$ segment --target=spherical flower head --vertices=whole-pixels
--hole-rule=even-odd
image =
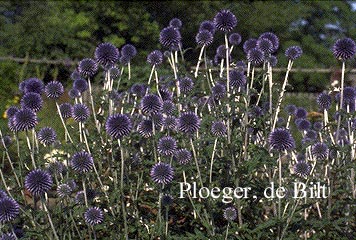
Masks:
[[[60,112],[63,118],[63,119],[67,119],[72,117],[73,115],[74,110],[72,105],[69,103],[64,103],[59,106]]]
[[[280,151],[291,150],[295,148],[295,143],[294,139],[288,130],[284,128],[278,128],[269,134],[269,144],[271,149],[274,150]]]
[[[76,79],[73,84],[73,88],[77,90],[81,93],[85,92],[88,88],[88,84],[86,80],[81,78],[80,79]]]
[[[215,99],[219,99],[223,98],[226,94],[226,89],[224,85],[219,83],[218,83],[211,89],[212,91],[212,95]]]
[[[101,43],[96,47],[94,55],[95,56],[95,60],[105,68],[112,66],[119,60],[120,54],[118,49],[113,44],[109,43]]]
[[[160,33],[160,35],[159,40],[162,45],[168,48],[174,47],[179,45],[181,40],[181,35],[177,28],[171,27],[165,27]]]
[[[326,110],[330,109],[332,103],[332,99],[330,95],[326,93],[322,93],[318,95],[317,99],[317,103],[320,109],[324,110],[325,108]]]
[[[145,119],[147,120],[142,120],[138,125],[138,131],[140,135],[146,138],[151,137],[153,133],[153,122],[151,120]]]
[[[177,18],[174,18],[170,20],[169,25],[171,27],[179,29],[182,27],[182,22],[181,20]]]
[[[334,57],[338,59],[343,61],[347,60],[351,58],[355,55],[356,51],[356,45],[354,41],[350,38],[345,38],[341,39],[338,39],[333,46],[332,50]]]
[[[326,159],[329,153],[329,149],[327,145],[324,143],[318,142],[320,143],[315,143],[312,147],[312,152],[313,156],[317,158],[318,159]]]
[[[147,62],[152,66],[157,66],[162,64],[163,60],[163,56],[162,52],[158,50],[155,50],[151,52],[147,57]]]
[[[135,47],[131,44],[127,44],[122,47],[121,52],[122,56],[126,56],[127,57],[131,60],[133,57],[137,55],[137,51]]]
[[[265,59],[264,54],[261,50],[257,48],[252,48],[254,49],[249,50],[247,54],[247,59],[253,66],[257,66],[263,63],[264,59]]]
[[[226,125],[221,121],[216,121],[215,123],[214,121],[211,127],[211,132],[215,137],[219,137],[224,136],[226,135],[227,131]]]
[[[165,137],[160,138],[158,142],[157,149],[158,149],[158,153],[164,156],[172,156],[175,152],[177,149],[177,144],[175,139],[169,136],[165,136]]]
[[[130,90],[132,94],[133,94],[140,97],[144,96],[146,92],[146,86],[144,84],[140,84],[136,83],[132,85]]]
[[[199,46],[208,46],[212,44],[213,40],[213,35],[210,31],[206,30],[202,30],[198,32],[195,38],[196,42]]]
[[[216,28],[217,29],[224,32],[229,32],[233,30],[236,26],[237,24],[237,20],[235,15],[229,10],[222,10],[216,14],[213,20]]]
[[[240,34],[236,33],[232,33],[229,37],[229,39],[228,39],[230,44],[233,45],[237,46],[238,45],[241,43],[242,39]]]
[[[5,197],[0,199],[0,223],[2,223],[3,224],[13,220],[14,219],[19,215],[19,211],[20,207],[18,203],[13,199],[8,197]]]
[[[291,104],[290,104],[286,106],[285,109],[285,110],[288,114],[289,115],[294,115],[297,109],[295,105]]]
[[[50,81],[45,87],[45,92],[47,97],[51,99],[58,99],[64,92],[64,88],[62,84],[58,81]]]
[[[88,107],[84,104],[82,104],[78,103],[73,106],[73,117],[75,121],[79,122],[83,122],[87,121],[90,115],[90,111]]]
[[[319,121],[317,123],[316,121],[313,125],[313,128],[317,131],[321,131],[323,127],[323,123]]]
[[[164,118],[163,114],[161,113],[155,113],[157,114],[152,114],[151,119],[154,123],[155,129],[159,129],[163,126]]]
[[[226,47],[225,45],[221,45],[216,49],[216,53],[219,58],[225,58],[226,56]]]
[[[26,108],[36,112],[40,111],[43,105],[43,101],[41,96],[40,95],[40,94],[32,92],[28,92],[21,98],[21,102],[20,103],[22,108]]]
[[[273,45],[273,49],[272,53],[276,51],[277,51],[277,50],[279,46],[279,39],[274,33],[270,32],[264,32],[266,33],[262,33],[259,38],[264,38],[270,40]]]
[[[351,87],[344,87],[343,92],[344,96],[343,94],[343,103],[348,104],[354,103],[355,102],[356,94],[355,88]]]
[[[270,65],[271,67],[275,67],[277,65],[278,61],[277,57],[273,55],[269,56],[266,58],[266,59]]]
[[[84,214],[84,219],[87,224],[92,226],[97,225],[103,222],[104,218],[104,216],[103,212],[100,208],[96,207],[91,207],[87,209]]]
[[[54,129],[50,127],[45,127],[41,129],[40,129],[37,135],[38,136],[38,140],[43,144],[47,146],[51,145],[52,144],[56,141],[57,137],[56,133]]]
[[[86,77],[91,77],[95,75],[97,73],[98,69],[98,65],[96,61],[90,58],[86,58],[82,60],[78,63],[78,70],[81,75],[81,76]]]
[[[308,163],[304,161],[298,161],[293,167],[294,173],[300,177],[307,177],[310,173],[311,169],[311,165]]]
[[[67,184],[62,184],[58,185],[57,189],[57,193],[60,198],[70,197],[72,193],[72,191],[71,187]]]
[[[200,127],[201,120],[200,119],[194,112],[184,112],[183,114],[182,112],[178,120],[178,128],[181,132],[191,134],[195,133]]]
[[[308,130],[305,135],[305,137],[310,138],[308,139],[316,140],[318,136],[316,131],[312,130]]]
[[[172,196],[168,194],[164,194],[161,199],[161,203],[163,207],[167,207],[172,205],[173,203],[173,198]]]
[[[19,110],[14,116],[12,119],[13,119],[13,124],[16,131],[23,131],[27,130],[32,129],[38,124],[37,116],[36,113],[29,109],[24,108],[24,109]]]
[[[36,170],[32,170],[30,173],[29,172],[25,178],[25,187],[32,195],[39,196],[50,190],[53,184],[53,181],[51,175],[46,171],[39,169],[34,169]]]
[[[0,240],[14,240],[18,239],[16,235],[14,233],[10,232],[9,233],[5,233],[0,236]]]
[[[246,77],[243,71],[239,71],[234,69],[229,71],[230,85],[230,87],[237,89],[237,88],[245,86],[247,81],[246,78]]]
[[[162,113],[167,114],[165,115],[170,115],[174,112],[176,108],[175,104],[171,101],[169,100],[167,100],[163,102],[162,109]]]
[[[298,130],[303,131],[305,131],[311,128],[311,124],[310,121],[309,121],[306,119],[298,119],[300,120],[296,122],[296,123]]]
[[[243,45],[243,50],[245,54],[248,54],[249,51],[257,47],[257,39],[251,38],[247,40],[246,40]]]
[[[75,88],[73,88],[69,90],[68,93],[69,97],[72,99],[79,98],[81,96],[81,92]]]
[[[169,130],[175,131],[177,127],[177,118],[173,116],[166,116],[168,117],[164,118],[163,123],[164,128],[168,129]]]
[[[141,101],[141,108],[143,113],[146,114],[152,114],[160,112],[163,104],[161,98],[156,95],[151,94],[143,97]]]
[[[27,80],[23,80],[25,81],[21,81],[19,84],[19,90],[22,94],[23,93],[25,92],[25,88],[27,81]]]
[[[235,64],[235,70],[242,72],[244,72],[247,68],[247,66],[245,62],[240,60],[241,61],[237,61]]]
[[[10,118],[14,116],[19,110],[19,108],[15,106],[11,106],[6,110],[6,114],[7,118]]]
[[[71,73],[70,78],[74,81],[81,78],[81,77],[80,73],[76,70],[75,70]]]
[[[174,175],[174,170],[171,166],[170,164],[169,164],[161,162],[157,163],[151,168],[150,175],[153,181],[159,184],[168,184],[172,182]]]
[[[115,79],[121,76],[121,71],[118,67],[114,66],[113,66],[111,67],[110,67],[108,71],[109,71],[110,75],[111,78]]]
[[[292,46],[288,48],[287,48],[285,52],[286,57],[290,60],[293,61],[300,57],[301,56],[303,52],[301,48],[298,46]]]
[[[25,82],[24,93],[34,92],[33,93],[43,94],[42,93],[44,89],[44,85],[42,81],[36,78],[32,78],[25,80],[26,84]]]
[[[174,99],[173,98],[173,93],[168,89],[165,87],[163,87],[159,89],[160,96],[161,96],[163,101],[170,100]]]
[[[175,152],[174,157],[174,159],[181,165],[185,165],[192,161],[192,155],[190,151],[186,149],[179,149]]]
[[[226,220],[230,222],[230,221],[234,221],[237,217],[237,212],[235,208],[233,207],[226,207],[228,208],[224,209],[224,211],[223,215]]]
[[[300,107],[298,107],[295,112],[296,119],[297,118],[301,118],[299,119],[306,118],[308,113],[304,108]]]
[[[81,205],[85,204],[85,197],[83,189],[82,191],[78,191],[75,196],[75,202],[78,204],[83,204]],[[96,195],[96,191],[93,191],[95,190],[88,188],[90,189],[86,189],[86,193],[87,201],[90,202],[94,200],[97,194]]]
[[[91,154],[85,151],[81,151],[76,153],[71,157],[70,164],[73,169],[78,172],[81,173],[89,172],[92,168],[94,163],[93,160],[93,158]]]
[[[194,84],[191,78],[187,77],[185,77],[180,79],[179,80],[179,86],[181,93],[186,94],[187,94],[193,89],[194,85]]]
[[[117,114],[109,116],[106,122],[105,127],[107,134],[113,138],[114,139],[120,139],[125,136],[126,136],[131,132],[132,128],[132,123],[130,118],[125,114]]]
[[[260,49],[263,53],[267,55],[268,54],[272,53],[274,49],[273,46],[272,42],[268,39],[264,38],[260,38],[257,40],[257,44],[256,44],[258,49]]]
[[[15,117],[10,117],[12,118],[8,118],[8,124],[7,124],[10,131],[12,132],[16,132],[20,131],[16,128],[15,121]]]
[[[200,24],[199,31],[203,30],[207,30],[211,32],[213,34],[214,34],[216,30],[214,22],[209,20],[206,20],[204,21]]]

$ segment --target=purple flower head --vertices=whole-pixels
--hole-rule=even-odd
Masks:
[[[131,60],[131,58],[127,55],[122,55],[119,60],[120,62],[120,64],[124,65],[128,65],[128,64]]]
[[[295,148],[295,142],[292,136],[289,131],[289,130],[282,128],[278,128],[269,134],[269,144],[271,149],[274,150],[280,151],[291,150]]]
[[[229,32],[233,30],[236,26],[237,24],[237,20],[235,15],[229,10],[222,10],[216,14],[213,20],[216,28],[217,29],[224,32]]]
[[[308,163],[304,161],[298,161],[293,167],[294,173],[300,177],[307,177],[310,173],[311,169],[311,165]]]
[[[81,78],[81,77],[80,73],[76,70],[75,70],[71,73],[70,78],[74,81]]]
[[[153,122],[151,120],[145,119],[147,120],[142,120],[138,125],[138,131],[140,135],[146,138],[151,137],[153,133]]]
[[[323,127],[323,123],[318,121],[319,122],[315,122],[313,125],[313,128],[317,131],[321,131]]]
[[[181,132],[191,134],[195,133],[200,127],[201,120],[200,119],[194,112],[184,112],[183,114],[182,112],[178,120],[178,128]]]
[[[147,95],[142,98],[141,103],[141,108],[143,113],[146,114],[152,114],[160,112],[163,104],[161,99],[156,95],[150,94],[152,95]]]
[[[6,110],[6,114],[7,118],[12,118],[19,110],[19,108],[15,106],[11,106]]]
[[[163,60],[163,56],[162,52],[158,50],[155,50],[150,53],[149,54],[147,57],[147,62],[152,66],[157,66],[161,64],[162,64]]]
[[[20,131],[16,128],[15,123],[15,118],[13,117],[9,118],[8,119],[8,124],[7,124],[10,131],[12,132],[16,132]]]
[[[211,132],[215,137],[219,137],[224,136],[227,134],[227,129],[225,124],[221,121],[216,121],[215,123],[214,121],[211,127]]]
[[[169,136],[165,136],[165,137],[160,138],[158,142],[157,149],[158,149],[158,153],[164,156],[172,156],[175,152],[177,149],[177,144],[175,139]]]
[[[190,151],[186,149],[179,149],[175,152],[174,157],[174,159],[181,165],[185,165],[192,161],[192,155]]]
[[[19,211],[20,207],[18,203],[13,199],[9,197],[5,197],[0,199],[0,222],[3,224],[13,220],[14,219],[19,215]]]
[[[224,211],[223,215],[226,220],[230,222],[230,221],[234,221],[237,217],[237,210],[233,207],[226,207],[228,208],[224,209]]]
[[[180,90],[183,94],[187,94],[193,89],[194,85],[194,84],[191,78],[187,77],[185,77],[180,79],[179,80],[179,86]]]
[[[163,88],[159,88],[159,92],[161,96],[163,101],[170,100],[172,100],[173,97],[173,93],[167,88],[165,87],[161,87]]]
[[[81,75],[81,76],[86,77],[91,77],[95,75],[97,73],[98,69],[98,65],[96,61],[92,59],[88,58],[86,58],[82,60],[78,63],[78,70]]]
[[[160,184],[168,184],[172,182],[174,175],[174,170],[171,166],[170,164],[169,164],[161,162],[157,163],[151,168],[150,175],[153,181]]]
[[[247,68],[247,66],[245,62],[243,61],[238,61],[235,63],[236,67],[235,65],[236,70],[241,71],[239,72],[244,72]]]
[[[317,158],[318,159],[326,159],[329,153],[329,149],[327,145],[324,143],[322,143],[318,142],[320,143],[315,143],[312,147],[312,152],[313,156]]]
[[[175,131],[177,126],[177,118],[173,116],[167,116],[163,121],[163,125],[166,129],[170,130]]]
[[[275,67],[277,65],[278,61],[277,57],[273,55],[269,56],[265,59],[270,63],[271,67]]]
[[[137,95],[135,96],[141,97],[145,95],[146,91],[146,86],[144,84],[140,84],[136,83],[132,85],[130,90],[132,94]]]
[[[122,56],[126,56],[127,57],[131,60],[133,57],[137,55],[137,51],[135,47],[131,44],[127,44],[122,47],[121,52]]]
[[[288,48],[287,48],[285,52],[286,57],[290,60],[293,61],[300,57],[301,56],[303,52],[301,48],[298,46],[292,46]]]
[[[220,45],[216,50],[216,55],[220,58],[225,58],[226,56],[226,46],[224,45]]]
[[[83,151],[82,151],[74,154],[71,159],[70,162],[71,167],[76,171],[80,173],[83,173],[88,172],[92,169],[93,165],[94,164],[92,155],[90,153]]]
[[[173,198],[172,196],[168,194],[164,194],[161,199],[161,203],[163,207],[167,207],[172,205],[173,203]]]
[[[53,181],[51,175],[46,171],[39,169],[35,169],[28,173],[26,177],[25,178],[25,182],[24,184],[26,189],[33,195],[37,196],[41,195],[50,190],[53,184]]]
[[[26,108],[36,112],[40,111],[43,105],[43,101],[41,95],[34,92],[27,92],[22,98],[20,103],[22,108]]]
[[[75,202],[78,204],[80,204],[84,205],[85,201],[85,197],[83,189],[82,191],[78,191],[75,196]],[[90,202],[94,200],[97,194],[96,195],[96,191],[93,191],[95,190],[88,188],[90,189],[86,189],[86,191],[87,201]]]
[[[125,114],[116,114],[108,117],[107,122],[106,120],[105,128],[108,135],[115,139],[119,139],[123,137],[128,135],[131,131],[132,129],[132,123],[130,118]]]
[[[42,93],[44,89],[44,85],[42,81],[36,78],[32,78],[25,80],[25,82],[24,93],[28,93],[31,92],[35,93],[42,94]]]
[[[174,112],[176,108],[173,102],[169,100],[167,100],[163,102],[162,109],[162,113],[167,114],[165,115],[170,115]]]
[[[111,79],[112,78],[115,79],[121,76],[121,72],[119,68],[115,66],[113,66],[108,70],[110,74]]]
[[[83,122],[87,121],[90,115],[90,111],[88,107],[84,104],[82,104],[78,103],[80,104],[75,104],[73,107],[73,119],[77,122]]]
[[[215,33],[216,29],[213,21],[206,20],[204,21],[200,24],[199,31],[203,30],[207,30],[211,32],[213,34]]]
[[[87,224],[92,226],[97,225],[103,222],[104,218],[104,216],[103,212],[100,208],[96,207],[91,207],[87,209],[84,214],[84,219]]]
[[[113,44],[109,43],[101,43],[96,47],[94,55],[95,56],[95,60],[105,68],[113,66],[119,59],[120,55],[119,50]]]
[[[285,110],[288,114],[289,115],[294,115],[297,109],[295,105],[291,104],[290,104],[286,106],[285,109]]]
[[[354,103],[355,101],[356,96],[356,92],[355,88],[351,87],[344,87],[343,96],[343,103],[348,104]]]
[[[272,42],[269,39],[265,38],[260,38],[257,40],[257,44],[256,44],[258,49],[260,49],[263,53],[268,54],[272,53],[274,51],[274,47]]]
[[[202,30],[198,32],[195,38],[196,42],[199,46],[208,46],[212,44],[214,37],[213,39],[213,35],[210,31],[206,30]]]
[[[162,45],[168,48],[174,47],[179,45],[181,40],[181,35],[177,28],[170,27],[166,27],[160,32],[160,36],[159,40]]]
[[[216,99],[220,99],[224,97],[225,97],[226,93],[226,89],[225,85],[218,83],[211,89],[212,91],[212,96]]]
[[[244,72],[233,69],[229,71],[230,83],[230,87],[234,88],[238,89],[237,88],[245,86],[246,82],[247,82],[246,77],[244,73]]]
[[[326,110],[330,109],[332,103],[332,99],[331,96],[326,93],[322,93],[318,95],[317,99],[317,103],[320,109],[326,109]]]
[[[305,137],[306,137],[312,140],[316,140],[318,136],[316,131],[312,130],[308,130],[305,135]]]
[[[174,18],[170,20],[169,25],[171,27],[179,29],[182,27],[182,22],[181,20],[177,18]]]
[[[81,92],[75,88],[73,88],[69,90],[68,93],[69,97],[72,99],[79,98],[81,96]]]
[[[249,51],[257,47],[257,39],[251,38],[247,40],[246,40],[243,45],[243,51],[246,53],[244,54],[248,54]]]
[[[229,37],[229,43],[232,45],[239,45],[241,43],[242,39],[240,34],[236,33],[232,33]]]
[[[298,107],[295,112],[296,119],[297,118],[306,118],[308,113],[304,108],[300,107]]]
[[[48,83],[45,88],[45,92],[47,97],[53,99],[58,99],[64,92],[64,88],[62,84],[58,81],[52,81]]]
[[[38,124],[37,116],[36,113],[29,109],[28,109],[25,108],[20,110],[14,115],[13,120],[14,127],[16,131],[23,131],[27,130],[32,129]]]
[[[305,119],[301,119],[298,121],[296,121],[296,123],[298,130],[303,131],[309,130],[311,128],[311,124],[309,120]]]
[[[61,184],[59,185],[58,185],[57,189],[57,193],[60,198],[70,197],[71,193],[72,195],[72,190],[70,186],[67,184]]]
[[[155,129],[159,129],[163,126],[164,118],[163,114],[161,113],[155,113],[154,115],[153,113],[151,119],[154,123]]]
[[[47,146],[52,144],[56,141],[57,137],[56,133],[54,129],[50,127],[45,127],[41,129],[40,129],[37,135],[38,135],[38,139],[42,144],[47,145]]]
[[[62,115],[63,119],[67,119],[73,116],[73,114],[74,110],[72,105],[68,103],[64,103],[59,106],[59,107],[61,115]]]
[[[279,46],[279,39],[274,33],[270,32],[264,32],[266,33],[262,33],[259,38],[260,39],[264,38],[270,40],[273,45],[273,49],[272,53],[276,51],[277,51],[277,50]]]
[[[332,50],[334,57],[338,59],[343,61],[347,60],[351,58],[355,55],[356,51],[356,45],[354,41],[350,38],[344,38],[342,39],[338,39],[335,43],[332,49]]]
[[[247,59],[253,66],[257,66],[263,63],[264,59],[265,59],[264,56],[263,52],[259,49],[258,48],[254,48],[250,50],[249,50],[247,54]]]

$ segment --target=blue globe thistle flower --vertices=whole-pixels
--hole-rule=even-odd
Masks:
[[[169,100],[167,100],[163,102],[162,109],[162,113],[167,114],[165,115],[170,115],[174,112],[176,108],[175,104],[171,101]]]
[[[234,221],[237,217],[237,210],[233,207],[228,207],[224,209],[224,213],[223,214],[224,218],[228,221]]]
[[[348,134],[347,130],[343,128],[340,128],[338,132],[336,131],[334,132],[334,136],[335,138],[338,134],[339,138],[346,138]]]
[[[146,92],[146,86],[144,84],[140,84],[136,83],[132,85],[130,90],[132,94],[133,94],[140,97],[144,96]]]
[[[72,190],[73,191],[75,191],[78,187],[78,185],[76,183],[73,179],[71,179],[66,182],[70,187]]]
[[[300,161],[305,161],[306,159],[306,158],[305,154],[298,153],[300,154],[297,155],[297,159],[298,163]]]
[[[242,39],[240,34],[236,33],[232,33],[229,37],[229,39],[228,39],[230,44],[233,45],[239,45],[241,43]]]
[[[272,53],[276,51],[277,51],[277,50],[279,46],[279,39],[274,33],[270,32],[264,32],[266,33],[262,33],[259,38],[264,38],[270,40],[273,45],[273,49]]]
[[[181,165],[185,165],[191,162],[192,158],[192,155],[190,151],[186,149],[179,149],[175,152],[174,157],[175,161],[176,161]]]
[[[219,83],[218,83],[211,89],[212,91],[212,96],[216,99],[220,99],[224,97],[225,97],[226,93],[226,89],[224,85]]]
[[[303,52],[301,48],[298,46],[292,46],[288,48],[287,48],[285,52],[286,57],[290,60],[294,61],[295,60],[301,56]]]
[[[201,120],[200,119],[194,112],[184,112],[183,114],[182,112],[178,120],[178,128],[181,132],[191,134],[195,133],[200,127]]]
[[[72,105],[69,103],[64,103],[59,106],[60,112],[63,118],[63,119],[67,119],[72,117],[73,115],[74,110]]]
[[[247,81],[244,72],[233,69],[229,71],[230,85],[230,87],[234,88],[238,89],[237,88],[245,86]]]
[[[174,18],[170,20],[169,25],[171,27],[179,29],[182,27],[182,22],[181,20],[177,18]]]
[[[108,117],[107,122],[106,120],[105,128],[108,135],[115,139],[120,139],[125,136],[126,136],[131,132],[132,128],[132,123],[130,118],[125,114],[116,114]]]
[[[169,164],[161,162],[157,163],[151,168],[150,175],[153,181],[159,184],[168,184],[172,182],[174,175],[174,170],[171,166],[170,164]]]
[[[74,81],[78,79],[81,79],[81,77],[80,73],[76,70],[75,70],[71,73],[70,78]]]
[[[247,66],[245,62],[243,61],[238,61],[235,63],[235,67],[237,71],[244,72],[247,68]]]
[[[21,93],[25,93],[25,88],[27,81],[28,80],[23,80],[25,81],[21,81],[19,84],[19,90]]]
[[[10,118],[14,116],[19,110],[19,108],[15,106],[11,106],[6,110],[6,114],[7,118]]]
[[[92,168],[94,164],[93,158],[91,154],[85,151],[81,151],[76,153],[71,157],[70,164],[73,169],[78,172],[82,173],[89,172]]]
[[[39,94],[32,92],[27,92],[22,98],[20,103],[22,108],[26,108],[36,112],[40,111],[43,105],[43,101],[41,96]]]
[[[164,118],[163,124],[164,128],[168,129],[169,130],[175,131],[177,127],[177,118],[173,116],[166,116],[168,117]]]
[[[120,64],[125,66],[129,64],[128,63],[132,60],[131,59],[130,57],[126,55],[122,55],[119,60]]]
[[[73,106],[73,119],[78,122],[83,122],[87,121],[90,115],[90,111],[88,107],[84,104],[82,104],[78,103]]]
[[[204,21],[200,24],[199,31],[203,30],[207,30],[209,31],[213,34],[215,33],[216,29],[213,21],[207,20]]]
[[[147,62],[152,66],[157,66],[162,64],[163,60],[163,56],[162,52],[158,50],[155,50],[151,52],[147,57]]]
[[[265,59],[270,63],[271,68],[272,67],[275,67],[277,65],[278,61],[277,57],[273,55],[269,56]]]
[[[198,32],[195,38],[197,44],[201,46],[208,46],[212,44],[213,40],[213,35],[210,31],[206,30],[203,30]]]
[[[356,92],[354,88],[352,87],[344,87],[343,96],[343,103],[347,104],[351,104],[355,102],[356,94]]]
[[[298,161],[293,167],[294,173],[300,177],[307,177],[310,173],[311,169],[311,165],[308,163],[304,161]]]
[[[72,193],[72,191],[71,187],[67,184],[61,184],[59,185],[58,185],[57,189],[57,193],[60,198],[63,198],[70,197]]]
[[[126,56],[127,57],[131,60],[133,57],[137,55],[137,51],[135,47],[131,44],[127,44],[122,47],[121,52],[122,56]]]
[[[251,116],[253,118],[257,118],[263,115],[264,113],[262,108],[258,106],[253,106],[249,112],[249,116]],[[281,124],[279,123],[280,119],[277,119],[277,124]]]
[[[58,99],[64,92],[64,88],[62,84],[58,81],[50,81],[45,87],[45,92],[47,97],[51,99]]]
[[[154,122],[155,129],[159,129],[163,126],[164,118],[163,114],[161,113],[155,113],[157,114],[152,114],[151,120]]]
[[[307,138],[314,140],[316,140],[318,136],[316,131],[312,130],[308,130],[305,135]]]
[[[245,54],[248,54],[249,51],[257,47],[257,39],[251,38],[247,40],[246,40],[243,45],[243,50]]]
[[[277,122],[276,121],[277,126],[281,126],[285,124],[285,119],[282,117],[278,117]],[[262,109],[261,112],[262,114],[261,115],[263,115]],[[260,115],[256,115],[259,116],[260,116]],[[258,107],[257,105],[256,107]]]
[[[161,99],[156,95],[151,94],[143,97],[141,101],[141,108],[143,113],[146,114],[152,114],[160,112],[163,104]]]
[[[301,118],[299,119],[306,118],[308,113],[304,108],[300,107],[298,107],[295,112],[296,119],[297,118]]]
[[[259,38],[257,41],[256,45],[258,49],[260,49],[263,53],[268,54],[272,53],[274,51],[274,47],[272,42],[269,39],[265,38]]]
[[[247,54],[247,59],[253,66],[257,66],[263,63],[264,59],[265,59],[264,56],[263,52],[259,49],[258,48],[254,48],[250,50],[249,50]]]
[[[221,121],[215,121],[214,123],[213,121],[211,128],[211,132],[215,137],[219,137],[224,136],[227,134],[227,129],[225,124]]]
[[[0,199],[7,197],[8,197],[7,193],[3,190],[0,189]]]
[[[177,144],[175,139],[169,136],[165,136],[159,139],[157,147],[158,153],[164,156],[172,156],[175,152],[177,149]]]
[[[40,129],[37,135],[38,135],[38,140],[43,144],[48,146],[52,144],[56,141],[57,137],[56,133],[54,129],[50,127],[45,127],[41,129]]]
[[[111,66],[112,66],[119,60],[120,54],[118,49],[113,44],[109,43],[101,43],[96,47],[94,55],[95,56],[95,60],[105,68]]]
[[[297,122],[296,123],[298,130],[303,131],[309,130],[311,128],[311,124],[309,120],[305,119],[301,119]]]
[[[181,93],[186,94],[187,94],[193,89],[194,85],[194,84],[191,78],[187,77],[185,77],[180,79],[179,80],[179,86]]]
[[[111,67],[110,67],[108,71],[109,71],[110,75],[111,78],[115,79],[121,76],[121,71],[118,67],[114,66],[113,66]]]
[[[8,118],[8,124],[7,124],[10,131],[12,132],[16,132],[20,131],[16,128],[15,121],[15,117],[10,117],[12,118]]]
[[[163,88],[159,88],[160,97],[161,96],[163,101],[170,100],[174,99],[173,98],[173,94],[170,90],[165,87],[161,87]]]
[[[317,103],[320,109],[326,109],[326,110],[330,109],[332,103],[332,99],[331,96],[326,93],[322,93],[318,95],[317,99]]]
[[[90,58],[86,58],[82,60],[78,63],[78,70],[81,75],[81,76],[86,77],[91,77],[95,75],[97,73],[98,69],[98,65],[96,61]]]
[[[85,204],[85,197],[83,189],[82,191],[78,191],[75,196],[75,202],[78,204]],[[97,194],[96,195],[96,191],[93,191],[95,190],[88,188],[90,189],[86,189],[86,193],[87,201],[90,202],[94,200]]]
[[[76,79],[73,84],[73,88],[77,90],[81,93],[85,92],[88,88],[88,84],[86,80],[81,78],[80,79]]]
[[[164,194],[161,199],[161,203],[163,207],[167,207],[172,205],[173,203],[173,198],[172,196],[168,194]]]
[[[159,40],[162,45],[168,48],[170,48],[174,46],[178,46],[179,45],[181,40],[181,35],[177,28],[171,27],[166,27],[160,32],[160,36]]]
[[[110,99],[114,101],[118,101],[120,99],[120,95],[118,91],[114,89],[111,91],[110,91],[108,96],[109,98]]]
[[[73,88],[69,90],[68,93],[69,97],[72,99],[79,98],[81,96],[81,92],[76,89],[77,88]]]
[[[8,232],[10,233],[4,233],[0,236],[0,240],[16,240],[18,239],[14,233]]]
[[[226,56],[226,47],[225,45],[221,45],[216,49],[216,53],[219,58],[225,58]]]
[[[25,178],[25,188],[33,195],[37,196],[41,195],[50,190],[53,184],[53,181],[51,175],[46,171],[39,169],[35,169],[28,173],[26,177]]]
[[[323,123],[319,121],[317,123],[316,121],[313,125],[313,128],[317,131],[321,131],[323,127]]]
[[[85,211],[84,216],[85,221],[87,224],[92,226],[97,225],[103,222],[104,218],[104,216],[103,212],[100,208],[96,207],[90,207]]]
[[[17,132],[18,131],[23,131],[31,129],[33,129],[38,123],[37,117],[36,113],[29,109],[24,108],[24,109],[19,110],[14,116],[14,117],[10,119],[13,119],[13,125]]]
[[[42,93],[44,89],[44,85],[42,81],[36,78],[32,78],[25,80],[24,93],[28,93],[31,92],[35,93],[42,94]]]
[[[5,197],[0,199],[0,222],[3,224],[7,222],[11,221],[16,218],[19,214],[19,210],[20,208],[18,203],[13,199],[8,197]]]
[[[229,10],[222,10],[216,14],[213,20],[216,28],[217,29],[224,32],[229,32],[233,30],[236,26],[237,24],[237,20],[235,15]]]
[[[288,130],[284,128],[277,128],[272,132],[270,133],[268,141],[269,141],[270,149],[280,151],[291,150],[295,148],[295,142],[292,136]]]
[[[312,152],[313,156],[317,158],[318,159],[326,159],[329,153],[329,149],[327,145],[324,143],[318,142],[320,143],[315,143],[312,147]]]
[[[355,55],[356,51],[356,45],[354,41],[350,38],[345,38],[341,39],[338,39],[333,46],[332,50],[334,57],[338,59],[343,61],[347,60],[351,58]]]
[[[153,124],[151,120],[145,119],[147,120],[142,120],[138,125],[138,131],[140,135],[146,138],[151,137],[153,134]]]

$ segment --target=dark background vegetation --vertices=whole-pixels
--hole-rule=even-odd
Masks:
[[[271,31],[279,36],[281,44],[278,54],[279,58],[279,67],[286,67],[286,60],[283,56],[286,48],[292,45],[299,45],[303,48],[304,54],[294,66],[302,68],[339,68],[337,61],[333,58],[330,49],[335,40],[346,36],[356,39],[356,13],[353,8],[353,1],[258,1],[254,2],[244,1],[235,2],[219,1],[161,1],[157,2],[71,1],[0,1],[0,56],[10,56],[33,59],[69,59],[77,61],[85,57],[92,57],[95,47],[102,42],[110,42],[119,47],[126,43],[131,43],[137,47],[139,54],[133,61],[133,65],[138,77],[134,78],[133,82],[145,82],[148,68],[145,61],[148,52],[161,48],[158,39],[160,30],[169,24],[170,19],[177,17],[182,20],[183,26],[181,31],[187,60],[193,66],[196,62],[199,51],[196,47],[195,38],[200,22],[213,18],[219,9],[228,8],[238,17],[238,24],[235,31],[241,34],[244,41],[252,37],[258,37],[262,32]],[[56,78],[70,86],[69,74],[74,70],[75,65],[60,65],[25,63],[19,63],[11,61],[0,61],[0,110],[2,115],[6,104],[10,105],[14,95],[18,94],[18,82],[30,77],[39,77],[46,82]],[[330,83],[330,74],[312,73],[296,73],[291,76],[291,87],[288,91],[309,92],[320,92]],[[210,57],[214,56],[216,47],[222,43],[222,34],[216,34],[213,46],[209,47]],[[244,59],[241,43],[238,49],[234,51],[234,59]],[[348,66],[350,68],[356,66],[353,60]]]

